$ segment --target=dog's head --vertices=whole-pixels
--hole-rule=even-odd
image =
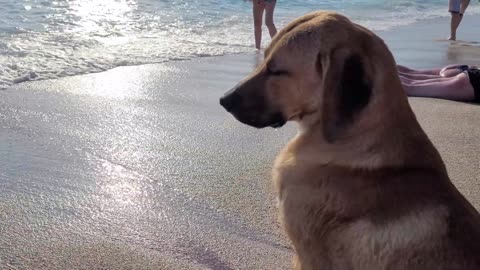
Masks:
[[[394,85],[402,93],[393,58],[382,40],[368,30],[351,22],[344,16],[330,12],[316,12],[304,16],[292,22],[275,37],[265,52],[265,59],[252,74],[224,95],[220,100],[221,105],[241,122],[258,128],[269,127],[280,127],[290,120],[303,122],[307,125],[320,124],[327,140],[333,140],[346,130],[372,102],[374,96],[378,94],[375,89],[382,88],[386,85]],[[389,84],[386,80],[393,80]]]

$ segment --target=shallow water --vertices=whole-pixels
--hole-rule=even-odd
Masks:
[[[4,88],[12,84],[30,80],[52,78],[102,71],[118,66],[143,64],[252,51],[253,46],[251,9],[249,1],[235,0],[216,1],[210,0],[101,0],[0,0],[0,88]],[[281,27],[293,18],[313,10],[324,9],[334,10],[347,14],[353,19],[373,29],[379,30],[411,23],[419,20],[442,16],[447,16],[445,0],[421,1],[406,0],[390,1],[373,0],[345,1],[296,0],[288,1],[279,0],[276,12],[277,26]],[[473,3],[468,12],[478,12],[477,7]],[[266,43],[270,39],[265,31]]]

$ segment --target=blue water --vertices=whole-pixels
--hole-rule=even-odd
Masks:
[[[42,0],[0,0],[0,89],[27,80],[53,78],[102,71],[118,66],[143,64],[252,51],[253,46],[251,8],[251,2],[239,0]],[[372,29],[381,30],[418,21],[448,15],[446,11],[446,0],[351,0],[330,0],[326,1],[314,0],[278,0],[276,12],[276,25],[281,28],[293,18],[313,10],[323,9],[336,10],[349,16],[354,20]],[[468,12],[478,12],[477,7],[472,5]],[[264,37],[269,36],[265,30]],[[264,44],[270,39],[266,38]]]

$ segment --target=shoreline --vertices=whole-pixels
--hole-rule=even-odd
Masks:
[[[441,39],[448,35],[450,18],[446,17],[436,18],[401,26],[399,26],[386,30],[372,31],[384,39],[394,55],[397,63],[415,68],[431,68],[450,64],[459,63],[471,65],[480,65],[480,38],[476,35],[477,31],[476,29],[480,29],[480,14],[473,14],[468,17],[468,12],[459,28],[457,35],[462,40],[469,40],[467,41],[450,41]],[[118,66],[106,70],[56,78],[51,78],[35,80],[28,80],[27,76],[15,79],[20,81],[0,90],[5,90],[22,84],[48,80],[57,80],[72,77],[105,72],[118,68],[155,65],[162,65],[172,63],[188,61],[195,61],[206,58],[217,58],[242,55],[249,57],[257,53],[252,46],[252,52],[248,53],[239,53],[211,56],[199,56],[195,58],[175,60],[167,60],[159,62],[136,65]],[[423,36],[413,38],[411,44],[406,44],[406,39],[408,39],[412,32],[420,32]],[[422,59],[424,62],[417,61]]]
[[[392,52],[397,63],[403,65],[414,68],[433,68],[458,63],[470,65],[480,65],[480,38],[475,30],[480,28],[480,15],[466,16],[465,17],[457,32],[458,41],[450,41],[446,40],[449,33],[450,22],[449,18],[431,20],[427,23],[422,23],[410,26],[400,27],[392,31],[377,32],[377,34],[382,37]]]

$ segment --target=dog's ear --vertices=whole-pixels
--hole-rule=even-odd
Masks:
[[[371,82],[367,79],[364,64],[360,56],[351,52],[346,49],[341,48],[335,50],[328,56],[318,56],[317,63],[319,72],[323,73],[323,95],[322,118],[323,132],[325,137],[328,142],[333,142],[340,137],[345,130],[355,121],[356,117],[368,104],[372,93]]]

